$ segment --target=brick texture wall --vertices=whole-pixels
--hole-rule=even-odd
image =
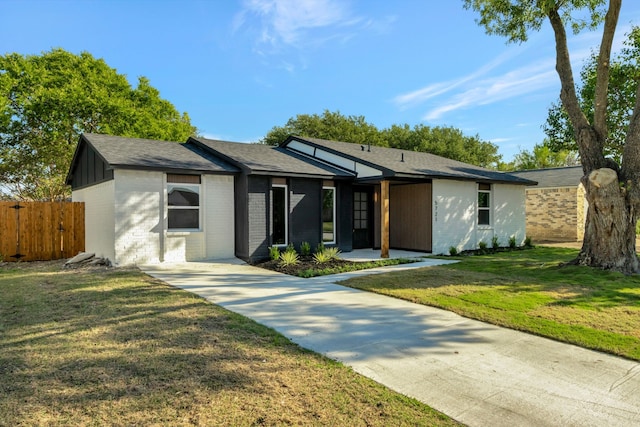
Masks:
[[[563,187],[559,188],[526,189],[526,234],[532,238],[534,242],[543,240],[560,241],[577,241],[583,239],[584,229],[584,219],[586,211],[584,199],[584,190],[580,187]]]

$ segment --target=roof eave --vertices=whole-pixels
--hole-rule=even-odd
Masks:
[[[194,137],[189,137],[186,143],[192,143],[200,148],[225,161],[233,166],[238,168],[242,172],[246,174],[251,174],[252,169],[245,164],[225,154],[218,151],[202,142]]]
[[[287,177],[297,178],[320,179],[330,179],[347,180],[352,179],[356,176],[348,176],[326,173],[328,174],[316,174],[302,173],[281,171],[269,170],[252,170],[248,175],[272,176]]]
[[[383,174],[383,176],[388,176],[390,177],[395,175],[396,171],[377,164],[351,155],[338,150],[333,149],[319,144],[317,144],[302,137],[294,136],[290,136],[278,147],[286,148],[286,145],[293,140],[306,143],[318,148],[329,151],[331,153],[343,157],[352,161],[357,162],[381,171]]]

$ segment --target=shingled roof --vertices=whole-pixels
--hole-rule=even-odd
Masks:
[[[521,178],[533,180],[539,182],[535,187],[542,188],[565,187],[577,187],[580,183],[580,181],[584,174],[583,171],[582,166],[573,166],[569,167],[551,168],[512,172],[511,174]]]
[[[525,185],[535,185],[534,181],[502,172],[487,169],[428,153],[375,146],[367,146],[351,143],[331,141],[322,139],[295,136],[287,139],[280,147],[286,147],[290,141],[302,141],[336,154],[381,170],[384,177],[407,178],[422,178],[457,179],[518,184]]]
[[[191,137],[188,142],[198,144],[205,150],[209,150],[212,154],[220,157],[249,174],[258,174],[288,176],[298,176],[327,178],[354,177],[352,173],[308,158],[291,152],[282,148],[265,145],[233,142]]]
[[[176,142],[172,142],[87,133],[82,135],[73,161],[84,144],[90,145],[110,168],[194,171],[208,173],[231,173],[240,172],[237,168],[226,162],[213,156],[209,156],[194,145]]]

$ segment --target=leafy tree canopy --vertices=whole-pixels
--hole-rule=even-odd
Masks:
[[[571,27],[575,34],[585,28],[596,29],[603,19],[606,13],[605,0],[539,0],[535,1],[527,0],[464,0],[464,8],[478,11],[481,17],[475,21],[486,30],[487,34],[505,37],[510,42],[520,43],[527,41],[530,32],[540,31],[543,23],[549,18],[550,12],[559,12],[564,25]]]
[[[451,127],[430,127],[422,125],[417,125],[412,128],[407,124],[401,125],[393,125],[389,128],[380,130],[374,125],[367,122],[363,116],[345,116],[338,112],[331,112],[326,109],[322,115],[309,115],[305,114],[289,119],[283,127],[275,126],[260,142],[271,145],[278,145],[292,135],[325,139],[359,144],[364,145],[368,144],[379,146],[426,152],[484,167],[496,168],[502,157],[498,153],[498,147],[490,142],[482,141],[477,135],[472,137],[466,136],[459,130]]]
[[[584,186],[589,207],[586,218],[584,239],[581,251],[572,263],[622,272],[628,274],[640,272],[640,261],[636,252],[636,224],[639,218],[640,206],[640,88],[636,90],[622,150],[612,149],[609,133],[612,111],[609,92],[612,72],[612,47],[623,0],[463,0],[466,7],[479,13],[480,18],[477,22],[484,27],[489,34],[497,34],[506,37],[510,41],[526,41],[529,31],[539,30],[543,21],[547,18],[554,35],[556,56],[556,70],[561,83],[560,100],[572,127],[584,174],[581,182]],[[601,30],[601,38],[593,75],[592,96],[585,93],[580,94],[576,88],[567,39],[567,27],[571,27],[575,32],[585,27]],[[589,95],[593,102],[588,107],[583,101]],[[618,161],[607,154],[620,152]],[[589,91],[589,74],[585,80],[585,90]],[[621,116],[629,116],[623,110]]]
[[[132,87],[126,77],[85,51],[77,56],[59,48],[39,55],[24,56],[16,53],[0,56],[0,180],[5,192],[9,191],[12,197],[24,199],[51,200],[67,197],[69,192],[64,180],[80,134],[86,132],[175,141],[182,141],[196,132],[186,113],[179,113],[171,103],[161,98],[157,89],[153,88],[146,77],[139,77],[137,87]]]
[[[636,99],[636,93],[640,79],[640,27],[633,27],[628,34],[621,52],[612,59],[610,66],[607,120],[608,133],[604,145],[605,155],[620,163],[630,120]],[[543,129],[549,140],[549,147],[555,151],[569,150],[574,151],[578,150],[573,127],[566,111],[559,100],[551,106]],[[593,122],[594,114],[594,97],[597,78],[597,54],[593,53],[581,70],[581,77],[582,85],[578,91],[579,102],[582,110],[589,120]]]
[[[514,156],[513,162],[500,164],[498,169],[506,171],[538,169],[571,166],[576,166],[580,165],[577,154],[578,153],[567,150],[553,151],[549,145],[548,139],[542,143],[535,145],[531,151],[526,150],[522,150]]]

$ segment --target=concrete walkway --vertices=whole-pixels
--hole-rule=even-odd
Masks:
[[[143,267],[143,271],[172,285],[198,294],[217,304],[277,330],[300,345],[351,366],[354,370],[406,395],[413,397],[465,424],[472,426],[640,426],[640,363],[467,319],[449,312],[340,286],[333,282],[352,276],[435,264],[438,260],[310,279],[300,279],[246,265],[237,260],[226,262]]]

